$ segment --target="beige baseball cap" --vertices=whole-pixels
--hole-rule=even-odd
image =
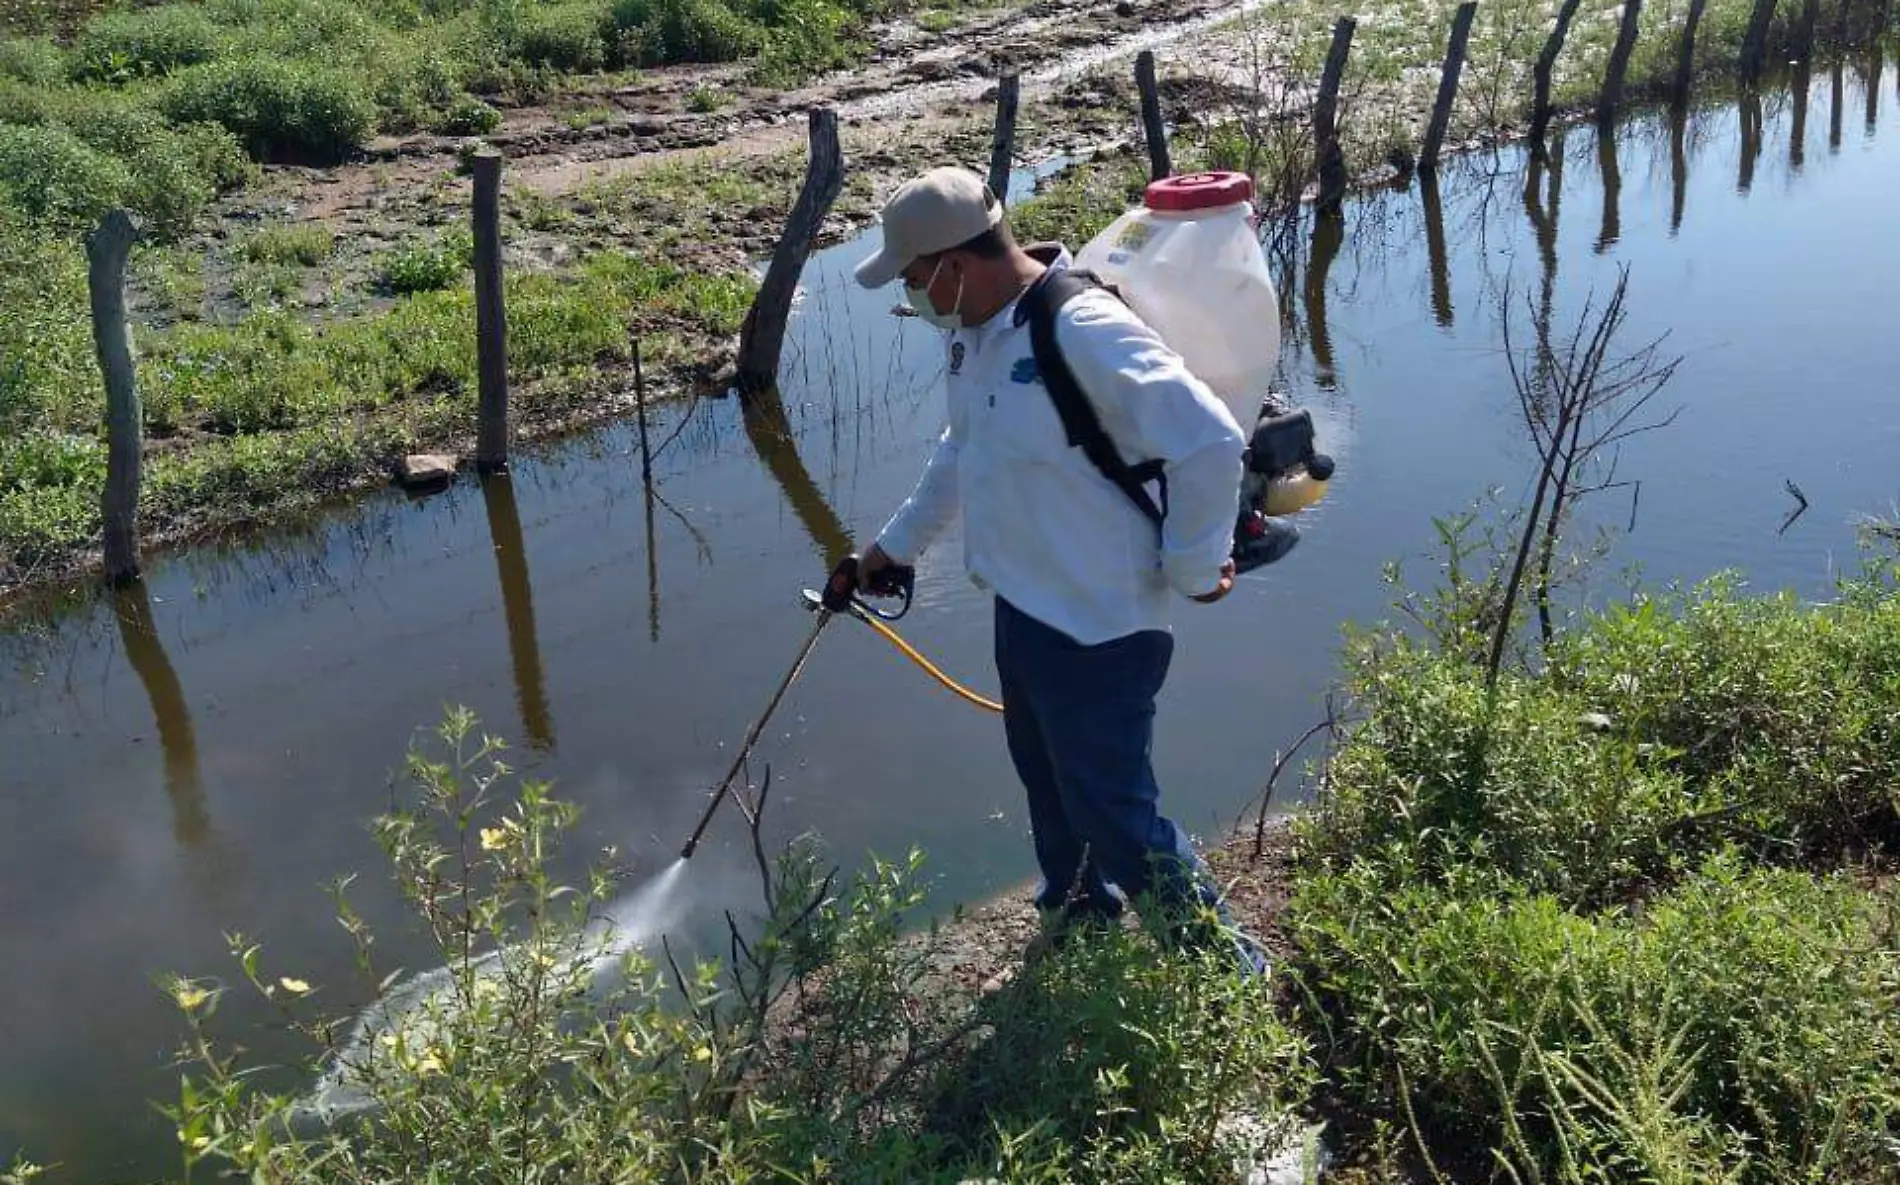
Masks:
[[[994,227],[1003,220],[1003,205],[995,200],[983,178],[966,168],[941,166],[905,183],[888,199],[881,212],[883,247],[856,267],[856,278],[864,287],[875,289],[891,283],[916,259],[956,247]]]

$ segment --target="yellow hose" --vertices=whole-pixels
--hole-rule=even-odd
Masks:
[[[908,643],[884,622],[865,612],[857,611],[854,616],[869,625],[924,671],[946,688],[973,705],[995,713],[1003,712],[1003,705],[980,695],[954,680]]]

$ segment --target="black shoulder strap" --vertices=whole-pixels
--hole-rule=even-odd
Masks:
[[[1132,466],[1125,463],[1103,427],[1092,403],[1080,388],[1055,339],[1059,310],[1076,296],[1103,283],[1093,273],[1074,269],[1052,270],[1022,298],[1038,374],[1055,405],[1069,445],[1079,448],[1104,477],[1123,491],[1135,505],[1158,528],[1167,515],[1167,484],[1162,460],[1148,460]],[[1145,486],[1152,481],[1159,487],[1159,505]]]

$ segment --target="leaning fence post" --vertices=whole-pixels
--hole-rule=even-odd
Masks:
[[[1000,203],[1007,203],[1012,160],[1013,139],[1019,99],[1019,76],[1012,72],[1002,76],[998,83],[994,130],[988,177],[989,188]]]
[[[1638,34],[1642,0],[1625,0],[1619,31],[1607,68],[1597,107],[1597,117],[1601,122],[1613,119],[1622,100],[1628,66]]]
[[[500,472],[508,465],[509,441],[507,352],[499,205],[502,156],[495,151],[482,151],[472,158],[473,190],[472,207],[479,402],[476,464],[481,473]]]
[[[1678,104],[1686,103],[1690,95],[1693,81],[1695,41],[1698,27],[1706,7],[1707,0],[1691,0],[1678,52],[1678,59],[1672,89],[1672,100]],[[1807,0],[1811,9],[1818,0]]]
[[[802,269],[828,210],[842,188],[844,170],[836,111],[828,107],[813,109],[809,115],[810,157],[806,177],[742,330],[735,380],[742,395],[750,396],[775,386],[791,305]]]
[[[1136,62],[1136,77],[1140,100],[1142,119],[1149,156],[1151,180],[1158,180],[1172,175],[1172,165],[1159,98],[1154,53],[1145,49],[1138,56]]]
[[[107,399],[108,469],[101,502],[106,580],[114,584],[127,584],[139,576],[137,514],[142,462],[142,417],[126,315],[124,282],[129,253],[140,235],[139,226],[125,210],[112,210],[86,238],[91,317],[96,354],[103,373]]]
[[[1569,28],[1582,0],[1564,0],[1552,30],[1545,43],[1534,66],[1534,97],[1529,132],[1533,152],[1542,155],[1545,151],[1545,139],[1552,113],[1551,92],[1553,71],[1566,39]]]
[[[1443,140],[1447,130],[1463,67],[1470,32],[1477,7],[1476,0],[1466,0],[1457,10],[1453,21],[1436,100],[1417,166],[1422,173],[1435,170]]]
[[[1322,216],[1337,217],[1344,197],[1348,178],[1337,128],[1337,108],[1338,94],[1356,27],[1356,19],[1342,15],[1336,22],[1312,115],[1319,186],[1317,209]]]
[[[1775,8],[1775,0],[1755,0],[1744,38],[1741,59],[1741,71],[1744,82],[1752,85],[1760,79],[1764,68],[1767,38]]]

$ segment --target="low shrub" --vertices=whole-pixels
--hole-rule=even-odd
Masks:
[[[56,86],[65,81],[68,69],[64,52],[52,39],[44,37],[0,39],[0,79],[10,80],[41,88]]]
[[[630,64],[652,66],[676,63],[715,63],[735,61],[757,52],[764,42],[760,30],[719,0],[615,0],[611,16],[619,39],[619,55]]]
[[[437,134],[456,136],[482,136],[494,130],[502,123],[501,113],[491,105],[472,96],[464,95],[453,100],[434,120],[432,128]]]
[[[362,79],[339,70],[297,62],[254,57],[213,63],[186,70],[175,77],[161,99],[163,110],[173,121],[217,123],[235,135],[253,156],[268,159],[308,159],[334,161],[353,151],[375,126],[377,109]]]
[[[220,54],[225,34],[203,9],[192,4],[173,4],[108,11],[90,20],[72,47],[70,69],[76,79],[117,85],[145,77],[163,76],[183,68],[211,61]]]
[[[572,72],[588,72],[600,70],[608,58],[606,33],[610,26],[609,15],[604,5],[593,0],[564,0],[560,3],[534,6],[524,15],[516,32],[515,53],[522,60],[532,65]]]
[[[1891,1164],[1890,1125],[1900,1118],[1900,945],[1885,903],[1840,876],[1817,878],[1803,871],[1751,869],[1737,856],[1720,856],[1636,913],[1578,913],[1550,896],[1502,886],[1492,876],[1396,888],[1389,877],[1371,872],[1369,861],[1305,879],[1289,915],[1302,952],[1301,978],[1322,1002],[1355,1090],[1387,1107],[1403,1095],[1438,1157],[1469,1166],[1475,1150],[1493,1148],[1518,1179],[1702,1181],[1875,1180]]]
[[[470,264],[472,245],[465,238],[457,241],[412,244],[385,253],[378,266],[378,282],[387,291],[398,295],[442,290],[456,283]]]
[[[31,217],[70,233],[91,227],[103,213],[122,203],[133,186],[132,173],[121,160],[95,149],[62,127],[0,125],[0,195]]]

